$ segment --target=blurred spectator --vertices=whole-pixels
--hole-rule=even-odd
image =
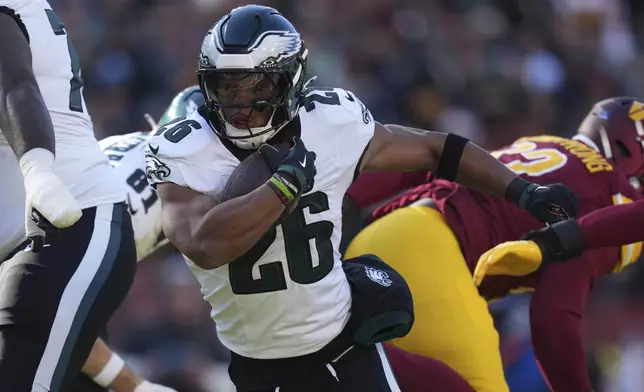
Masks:
[[[285,1],[273,0],[262,3],[279,7],[300,29],[310,50],[310,73],[319,75],[319,83],[344,86],[355,91],[370,108],[378,120],[462,133],[490,147],[496,147],[519,136],[543,132],[569,135],[592,101],[621,91],[634,94],[644,80],[641,73],[631,72],[643,59],[636,49],[637,37],[629,22],[642,16],[631,13],[627,2],[615,0],[554,0],[534,3],[509,0],[418,1],[410,0],[403,3],[392,0],[365,1],[311,0]],[[145,111],[158,116],[176,91],[195,81],[195,61],[204,32],[227,10],[245,2],[228,0],[195,0],[188,2],[167,0],[109,1],[53,0],[54,5],[65,21],[81,57],[86,85],[85,93],[100,136],[147,128],[142,116]]]

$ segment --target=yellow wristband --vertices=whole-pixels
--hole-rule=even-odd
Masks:
[[[285,205],[296,198],[295,197],[288,188],[283,182],[280,177],[275,175],[270,178],[268,182],[273,190],[280,198]]]

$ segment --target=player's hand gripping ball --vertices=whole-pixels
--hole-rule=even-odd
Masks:
[[[315,176],[317,172],[315,165],[316,155],[314,152],[307,150],[304,144],[300,138],[296,137],[293,140],[293,145],[286,156],[282,158],[277,154],[275,148],[269,145],[264,145],[260,147],[259,152],[264,156],[271,167],[276,167],[275,171],[268,183],[285,206],[285,216],[291,213],[297,205],[301,196],[313,189]]]
[[[245,195],[251,192],[267,182],[271,177],[277,167],[272,167],[265,157],[258,151],[256,151],[245,159],[238,165],[230,176],[219,198],[220,202],[222,202]],[[282,160],[288,153],[291,147],[290,143],[284,142],[271,147]]]
[[[243,160],[233,172],[219,197],[220,203],[249,193],[265,183],[269,184],[286,207],[284,217],[291,213],[297,205],[301,196],[313,188],[316,169],[314,164],[316,157],[315,153],[307,150],[300,138],[294,138],[292,143],[284,142],[273,145],[267,144],[262,145],[258,150]]]

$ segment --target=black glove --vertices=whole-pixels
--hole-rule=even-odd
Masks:
[[[277,166],[273,175],[269,181],[269,184],[290,212],[296,204],[301,195],[310,191],[314,185],[314,178],[317,172],[314,164],[316,157],[315,153],[307,150],[300,138],[295,137],[293,146],[279,164],[275,163],[280,155],[278,150],[267,144],[260,146],[259,151],[265,158],[271,167]]]
[[[579,201],[576,195],[564,184],[553,184],[545,186],[538,185],[525,180],[520,177],[516,177],[510,184],[506,193],[506,199],[515,203],[521,208],[528,212],[542,223],[553,223],[575,217],[577,213]]]
[[[543,263],[550,262],[561,262],[580,255],[583,252],[584,244],[583,234],[577,222],[571,219],[555,223],[547,227],[529,232],[524,235],[522,240],[530,240],[535,242],[541,250]]]

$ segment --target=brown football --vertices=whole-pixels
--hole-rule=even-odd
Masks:
[[[235,169],[230,176],[219,198],[220,203],[249,193],[256,189],[263,184],[273,175],[273,171],[269,166],[264,157],[257,151],[256,151],[241,162]],[[274,146],[279,152],[282,160],[286,156],[291,146],[287,141]]]

